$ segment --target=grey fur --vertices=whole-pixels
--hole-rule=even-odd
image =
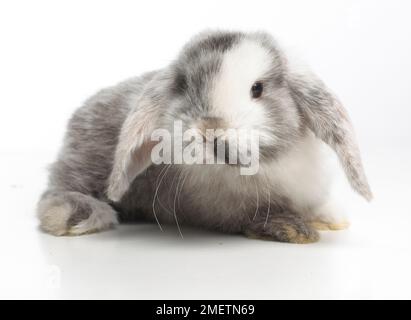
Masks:
[[[99,92],[78,109],[69,122],[64,144],[57,161],[51,166],[49,188],[39,202],[38,213],[43,230],[58,235],[73,233],[78,234],[93,230],[75,230],[76,226],[91,219],[103,221],[97,229],[107,228],[117,221],[114,206],[123,218],[142,218],[156,221],[160,224],[177,222],[230,232],[242,232],[248,235],[288,242],[309,242],[317,240],[318,234],[305,222],[300,213],[291,209],[290,201],[274,188],[268,189],[264,179],[238,175],[238,167],[223,165],[204,166],[162,165],[152,165],[148,156],[151,146],[147,140],[154,128],[171,128],[172,121],[181,119],[188,128],[191,120],[213,116],[210,112],[210,99],[209,94],[221,65],[224,53],[245,39],[251,39],[267,49],[272,56],[271,70],[263,77],[266,92],[260,101],[267,109],[268,116],[266,134],[277,138],[275,143],[264,142],[260,147],[262,161],[269,162],[279,158],[310,130],[334,148],[339,156],[352,186],[366,198],[370,198],[371,193],[365,179],[350,123],[342,108],[323,85],[314,78],[306,79],[292,74],[287,68],[285,58],[272,38],[264,33],[247,34],[236,32],[206,32],[192,39],[183,49],[176,61],[166,68],[124,82]],[[61,219],[52,219],[56,215],[62,215]]]
[[[299,107],[307,126],[321,139],[331,146],[337,154],[343,167],[349,182],[355,191],[368,200],[372,200],[372,194],[366,178],[362,164],[360,153],[356,142],[353,128],[347,112],[339,101],[325,86],[322,81],[311,75],[309,79],[305,79],[301,75],[289,73],[288,80],[294,99]]]

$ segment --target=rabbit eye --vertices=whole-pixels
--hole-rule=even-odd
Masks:
[[[260,82],[255,82],[252,87],[251,90],[252,99],[253,98],[257,98],[261,97],[261,96],[263,92],[263,84]]]

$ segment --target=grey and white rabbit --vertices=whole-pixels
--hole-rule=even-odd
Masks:
[[[324,154],[327,145],[335,151],[352,188],[369,201],[373,197],[365,176],[350,120],[343,106],[318,78],[311,74],[300,74],[290,66],[284,54],[272,37],[265,33],[252,33],[209,31],[198,35],[186,44],[175,61],[163,69],[151,72],[100,91],[75,112],[69,123],[62,150],[51,169],[48,189],[42,196],[37,207],[42,229],[54,235],[77,235],[104,230],[118,223],[119,219],[140,218],[155,221],[161,226],[169,223],[186,224],[233,233],[241,233],[249,237],[295,243],[306,243],[318,241],[318,229],[336,229],[345,227],[347,222],[333,212],[333,200],[329,193],[331,175]],[[154,164],[150,155],[154,145],[151,136],[156,129],[163,128],[170,130],[176,120],[182,121],[184,128],[193,128],[203,134],[206,128],[254,129],[260,135],[259,148],[259,171],[254,175],[240,175],[241,165],[223,164],[214,165]]]

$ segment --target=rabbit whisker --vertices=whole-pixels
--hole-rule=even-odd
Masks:
[[[155,208],[155,202],[157,197],[158,199],[158,192],[161,184],[164,178],[167,173],[167,172],[171,166],[172,165],[167,165],[165,171],[158,184],[156,188],[153,200],[152,207],[153,213],[156,221],[161,231],[163,231],[162,227],[158,219]],[[163,170],[162,170],[159,175],[160,176]],[[157,180],[158,182],[158,177]]]
[[[259,193],[258,188],[255,178],[255,176],[253,180],[255,185],[256,191],[256,210],[253,218],[252,221],[254,221],[258,213],[259,205]]]
[[[265,229],[268,222],[269,217],[270,213],[271,200],[270,197],[270,192],[268,189],[268,206],[266,219],[264,225],[264,229]]]
[[[178,221],[176,210],[176,206],[177,198],[179,194],[179,188],[181,180],[182,174],[182,169],[179,174],[179,176],[178,180],[175,194],[173,207],[174,217],[179,233],[182,239],[184,238]]]

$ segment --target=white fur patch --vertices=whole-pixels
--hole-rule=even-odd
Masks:
[[[338,165],[335,156],[330,148],[312,134],[309,134],[300,141],[286,154],[276,161],[264,166],[262,173],[266,178],[273,185],[276,190],[281,190],[282,194],[291,200],[294,207],[299,213],[314,214],[313,209],[324,204],[329,195],[330,189],[335,171]]]
[[[225,54],[219,74],[216,79],[213,90],[211,95],[213,116],[220,117],[227,121],[228,127],[237,129],[242,128],[246,129],[251,128],[255,124],[259,125],[264,121],[264,111],[258,103],[252,99],[250,94],[252,85],[257,81],[270,69],[271,61],[269,52],[254,41],[244,39],[241,43]]]

